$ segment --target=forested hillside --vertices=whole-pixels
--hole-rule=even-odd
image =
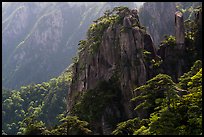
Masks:
[[[46,125],[44,126],[50,127],[54,126],[59,123],[57,117],[59,114],[66,113],[66,97],[68,90],[68,86],[70,82],[71,78],[71,72],[67,71],[56,78],[52,78],[50,81],[35,85],[35,84],[28,85],[26,86],[22,86],[19,90],[15,90],[9,91],[3,89],[2,92],[2,128],[5,133],[10,134],[17,134],[21,132],[20,127],[20,122],[29,117],[35,118],[37,120],[42,121]],[[22,125],[26,127],[23,123]]]

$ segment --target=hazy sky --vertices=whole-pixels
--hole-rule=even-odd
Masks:
[[[141,5],[145,2],[134,2],[137,3],[139,5]],[[2,2],[2,4],[5,4],[7,2]]]
[[[74,3],[70,2],[68,3],[70,3],[79,5],[84,3],[89,4],[87,3],[92,4],[96,2],[72,2]],[[137,7],[139,7],[145,2],[133,2],[136,3]],[[9,3],[7,2],[2,2],[2,6],[3,5],[6,3]]]

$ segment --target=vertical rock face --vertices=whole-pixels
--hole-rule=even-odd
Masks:
[[[175,14],[175,28],[176,44],[176,50],[178,49],[180,56],[183,56],[183,54],[185,47],[185,36],[184,23],[183,14],[181,12],[177,11]],[[177,69],[176,67],[177,73],[177,78],[181,76],[183,74],[183,70],[182,72],[184,65],[185,67],[184,60],[183,58],[180,58],[176,64],[177,64]]]
[[[202,9],[201,9],[196,13],[195,14],[195,21],[198,22],[198,26],[201,27],[202,30]]]
[[[72,111],[71,110],[76,101],[75,98],[76,95],[81,92],[85,92],[90,89],[96,87],[97,83],[103,80],[107,81],[117,72],[119,78],[120,88],[122,92],[120,101],[122,105],[122,110],[116,106],[109,104],[106,108],[102,117],[101,121],[103,133],[106,134],[109,130],[104,127],[110,127],[105,124],[107,120],[105,115],[117,112],[116,119],[124,116],[123,119],[132,118],[133,115],[132,110],[133,110],[131,105],[130,100],[133,96],[131,92],[134,86],[139,86],[145,83],[148,78],[147,75],[144,57],[143,56],[143,51],[146,47],[154,55],[156,55],[154,45],[150,36],[143,30],[137,26],[133,26],[135,25],[134,21],[139,20],[136,17],[135,12],[127,10],[125,14],[119,13],[121,16],[124,15],[121,23],[110,25],[104,32],[102,36],[101,42],[98,49],[95,53],[91,54],[89,52],[88,46],[81,52],[79,54],[79,58],[78,62],[74,64],[73,69],[73,79],[71,84],[69,93],[68,98],[68,111]]]
[[[178,48],[181,49],[184,45],[185,36],[184,23],[183,14],[179,11],[178,10],[175,14],[175,29],[176,43]]]
[[[202,8],[200,8],[200,10],[195,13],[195,18],[196,16],[195,21],[196,22],[198,26],[198,30],[196,34],[195,39],[196,42],[195,42],[197,53],[198,51],[198,57],[199,55],[202,59],[202,45],[203,47],[202,42]]]

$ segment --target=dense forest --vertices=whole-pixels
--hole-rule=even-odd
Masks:
[[[58,123],[57,116],[62,113],[65,113],[66,107],[66,99],[65,97],[67,93],[68,89],[68,85],[71,79],[71,72],[64,72],[63,74],[56,78],[54,78],[47,82],[43,82],[42,84],[36,84],[38,85],[33,84],[26,86],[21,87],[21,89],[17,91],[17,90],[8,91],[3,89],[2,92],[2,118],[4,122],[2,124],[3,129],[5,133],[11,134],[15,134],[19,133],[20,134],[23,130],[24,132],[23,126],[27,127],[26,123],[23,123],[23,121],[28,121],[25,119],[34,118],[37,120],[41,120],[45,123],[47,127],[49,127],[53,126]],[[23,127],[19,130],[21,124]],[[20,130],[21,132],[18,131]]]
[[[13,90],[2,88],[2,135],[104,135],[202,135],[202,6],[196,4],[196,7],[188,6],[184,7],[176,6],[178,12],[172,15],[176,20],[171,28],[175,28],[175,34],[163,36],[162,40],[157,46],[153,41],[145,25],[139,21],[145,14],[138,16],[138,11],[124,6],[118,6],[104,12],[102,16],[95,20],[88,28],[85,39],[78,42],[78,49],[76,57],[72,58],[72,64],[68,67],[58,76],[40,84],[30,84]],[[183,19],[183,15],[189,17]]]

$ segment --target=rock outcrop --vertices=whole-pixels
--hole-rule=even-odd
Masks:
[[[142,26],[143,24],[147,29],[147,30],[152,37],[153,41],[155,44],[157,49],[159,48],[158,46],[163,39],[164,39],[164,35],[174,35],[175,30],[174,21],[175,20],[174,17],[175,12],[177,11],[176,6],[180,5],[180,8],[186,9],[192,6],[192,7],[196,7],[199,5],[201,5],[201,2],[146,2],[139,10],[139,15]],[[187,11],[184,15],[184,19],[187,19],[190,13],[188,12]]]
[[[179,12],[175,12],[175,44],[172,43],[172,45],[161,44],[159,49],[158,51],[158,55],[162,58],[163,62],[161,65],[161,72],[164,73],[165,73],[171,76],[174,82],[178,82],[178,79],[184,72],[186,64],[184,57],[185,45],[185,37],[184,24],[183,15],[182,13],[178,11]]]
[[[128,9],[124,9],[118,13],[122,19],[121,23],[115,23],[107,27],[104,31],[101,38],[101,42],[95,52],[91,54],[89,53],[90,47],[88,44],[79,54],[79,60],[74,64],[73,69],[73,79],[71,84],[69,93],[68,98],[68,111],[71,112],[73,106],[76,102],[75,96],[79,93],[86,92],[87,90],[92,89],[97,86],[97,83],[103,80],[107,81],[111,79],[117,73],[121,91],[121,99],[122,109],[112,104],[107,105],[105,110],[102,116],[101,115],[102,134],[108,134],[110,130],[104,127],[110,127],[105,124],[107,120],[105,116],[108,114],[112,114],[117,113],[114,118],[117,119],[128,119],[133,117],[133,109],[131,105],[130,100],[133,96],[131,92],[135,86],[139,86],[144,84],[148,80],[147,71],[147,67],[145,63],[143,52],[145,49],[151,52],[154,57],[156,55],[155,48],[151,38],[146,32],[137,25],[135,26],[136,21],[139,24],[136,12]]]
[[[185,36],[184,23],[183,14],[179,11],[178,10],[175,14],[175,31],[176,41],[177,47],[178,49],[182,49],[184,48]]]
[[[190,37],[194,37],[193,39],[189,38],[189,34],[185,33],[184,27],[184,23],[183,14],[180,12],[175,12],[175,43],[172,43],[172,45],[161,44],[157,53],[161,58],[163,61],[160,72],[165,73],[171,76],[174,82],[178,82],[178,78],[185,73],[186,73],[186,71],[190,69],[190,66],[192,66],[192,62],[194,62],[197,60],[202,58],[202,51],[201,53],[202,45],[202,38],[201,40],[202,32],[202,25],[198,25],[202,23],[201,19],[202,21],[201,13],[202,15],[202,10],[200,10],[195,14],[195,18],[196,19],[192,20],[193,26],[189,26],[193,28],[194,34]],[[195,53],[191,52],[194,51]]]

